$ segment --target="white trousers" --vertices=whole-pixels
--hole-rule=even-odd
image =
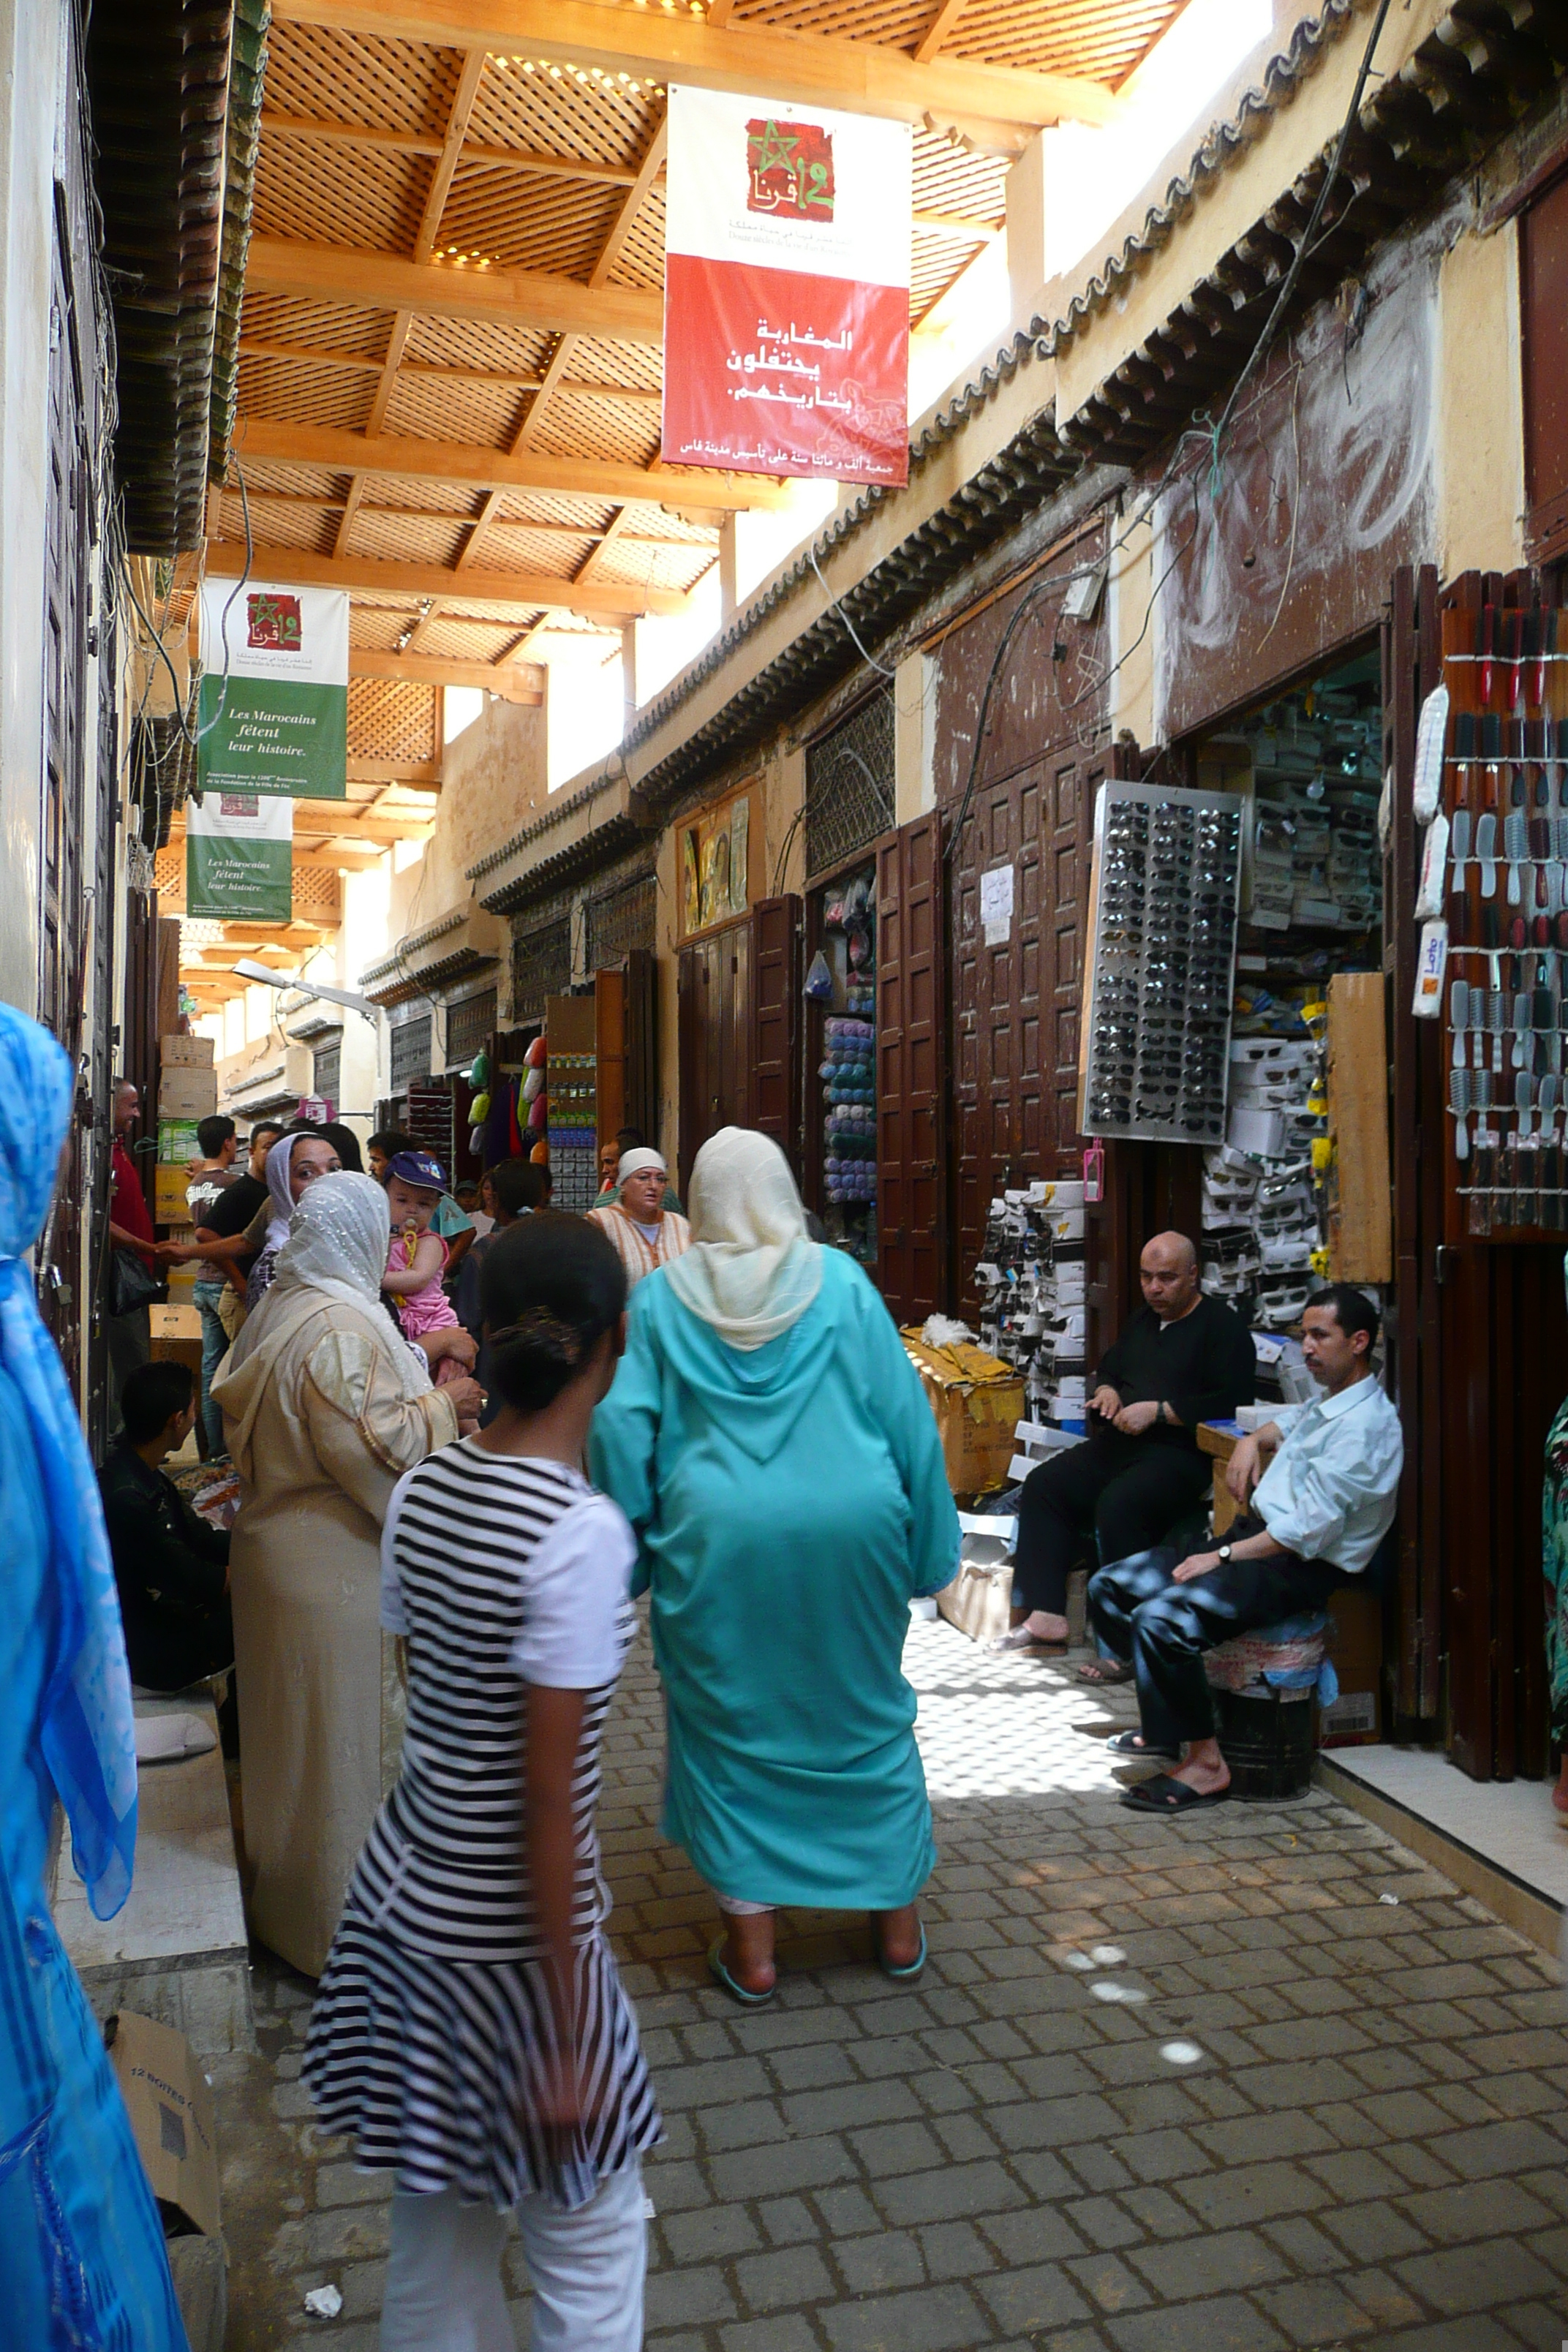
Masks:
[[[531,2352],[641,2352],[646,2242],[645,2195],[638,2164],[609,2176],[591,2203],[568,2213],[538,2196],[524,2198],[516,2209],[524,2255],[534,2292]],[[508,2217],[487,2205],[465,2205],[449,2190],[433,2196],[396,2192],[392,2204],[391,2243],[380,2335],[381,2352],[517,2352],[500,2270]]]

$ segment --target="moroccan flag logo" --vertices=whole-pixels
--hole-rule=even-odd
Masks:
[[[300,597],[266,590],[247,596],[248,645],[250,648],[284,652],[299,652],[301,647],[301,614]]]
[[[816,124],[775,121],[772,117],[750,119],[747,123],[748,211],[772,215],[822,222],[833,219],[835,196],[832,133]]]

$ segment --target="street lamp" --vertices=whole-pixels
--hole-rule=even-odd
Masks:
[[[296,976],[279,973],[251,959],[240,959],[231,967],[235,974],[249,982],[265,985],[279,991],[296,991],[310,998],[325,1001],[356,1010],[374,1024],[377,1016],[377,1007],[363,996]]]

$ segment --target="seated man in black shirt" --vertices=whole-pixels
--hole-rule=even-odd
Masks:
[[[207,1525],[192,1510],[160,1467],[168,1454],[182,1444],[194,1424],[196,1408],[194,1375],[184,1364],[161,1360],[142,1364],[128,1375],[121,1399],[125,1432],[99,1475],[132,1680],[152,1693],[169,1694],[233,1666],[234,1644],[227,1573],[230,1536]]]
[[[1088,1407],[1089,1437],[1031,1471],[1020,1496],[1016,1572],[1029,1614],[994,1647],[1013,1650],[1067,1643],[1066,1582],[1074,1567],[1105,1565],[1152,1548],[1199,1506],[1211,1484],[1211,1464],[1197,1449],[1194,1429],[1201,1421],[1227,1418],[1255,1396],[1256,1363],[1251,1336],[1229,1307],[1201,1293],[1196,1252],[1188,1237],[1171,1232],[1153,1236],[1142,1252],[1139,1275],[1145,1301],[1105,1356]],[[1087,1680],[1122,1680],[1121,1669],[1105,1664],[1082,1670]]]

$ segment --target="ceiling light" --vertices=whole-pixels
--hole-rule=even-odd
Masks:
[[[358,1011],[374,1024],[377,1015],[377,1008],[363,995],[314,982],[300,975],[281,974],[248,958],[241,958],[231,966],[235,975],[251,983],[268,986],[280,992],[298,990],[310,998],[333,1003]]]

